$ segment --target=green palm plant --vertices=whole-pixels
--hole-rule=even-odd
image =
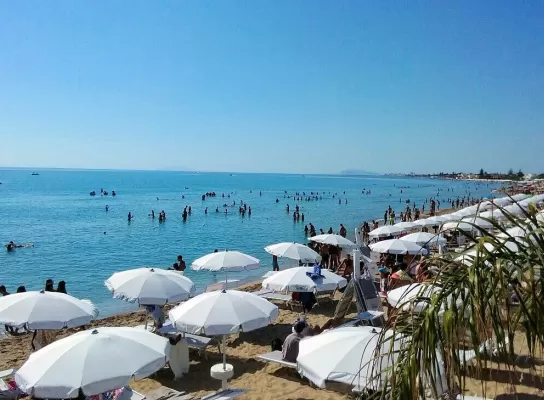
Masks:
[[[518,217],[501,208],[502,224],[490,219],[491,227],[486,229],[475,226],[472,232],[458,231],[467,238],[471,252],[470,262],[460,261],[455,253],[431,257],[429,264],[437,267],[438,272],[434,278],[423,285],[436,285],[442,289],[430,296],[423,294],[416,297],[413,302],[425,302],[426,306],[422,312],[399,312],[388,329],[394,335],[382,333],[378,350],[393,340],[402,340],[402,346],[388,346],[390,353],[375,356],[389,359],[390,363],[375,363],[373,374],[377,376],[387,375],[384,381],[389,383],[378,392],[366,393],[361,397],[376,399],[429,399],[441,397],[443,389],[463,391],[465,387],[466,347],[474,350],[471,366],[476,376],[488,366],[489,358],[486,353],[495,346],[508,369],[516,355],[514,351],[514,335],[525,335],[528,345],[529,356],[534,357],[544,344],[544,300],[542,289],[544,278],[539,272],[544,263],[544,225],[535,207],[531,206]],[[503,224],[525,231],[527,236],[513,238]]]

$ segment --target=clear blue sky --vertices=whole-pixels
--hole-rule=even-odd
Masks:
[[[491,171],[523,168],[527,172],[544,172],[544,1],[321,1],[317,0],[117,1],[0,1],[0,166],[147,169],[184,167],[192,170],[319,173],[353,169],[387,172],[477,171],[481,167]]]

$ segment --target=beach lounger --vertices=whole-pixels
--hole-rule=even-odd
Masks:
[[[245,393],[247,391],[243,389],[225,389],[227,390],[222,390],[215,393],[201,398],[200,400],[228,400],[233,399]]]
[[[129,387],[128,387],[123,390],[123,391],[117,400],[142,400],[146,399],[146,396],[140,393],[135,391]]]
[[[268,300],[273,300],[283,302],[289,307],[292,308],[292,297],[290,294],[286,294],[272,292],[266,293],[265,293],[259,296]]]
[[[156,330],[155,332],[162,335],[174,335],[183,334],[187,341],[188,347],[194,349],[198,350],[203,353],[208,346],[214,344],[214,339],[209,337],[202,336],[190,334],[179,332],[173,325],[168,322],[163,327]],[[134,328],[139,329],[145,329],[145,325],[139,325]]]
[[[296,370],[296,363],[293,363],[283,360],[282,352],[280,351],[275,351],[267,353],[260,355],[258,355],[257,358],[258,360],[270,363],[274,363],[279,364],[285,367],[291,368],[295,368]]]
[[[240,280],[236,279],[228,279],[226,284],[226,286],[224,281],[215,283],[206,287],[206,292],[211,292],[226,289],[224,290],[230,289],[234,289],[240,286],[241,284]]]
[[[17,388],[13,388],[3,379],[12,377],[16,371],[16,369],[7,369],[9,370],[0,371],[0,399],[17,399],[20,397],[27,396]]]

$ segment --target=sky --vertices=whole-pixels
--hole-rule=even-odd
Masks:
[[[310,173],[336,173],[347,168],[385,173],[457,171],[507,171],[544,172],[542,152],[544,141],[544,1],[444,1],[222,0],[144,1],[136,0],[0,1],[0,166],[126,169],[181,169],[203,171]]]

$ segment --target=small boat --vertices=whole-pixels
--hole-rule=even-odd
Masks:
[[[40,174],[36,172],[34,172],[30,174],[33,176],[37,176]]]

